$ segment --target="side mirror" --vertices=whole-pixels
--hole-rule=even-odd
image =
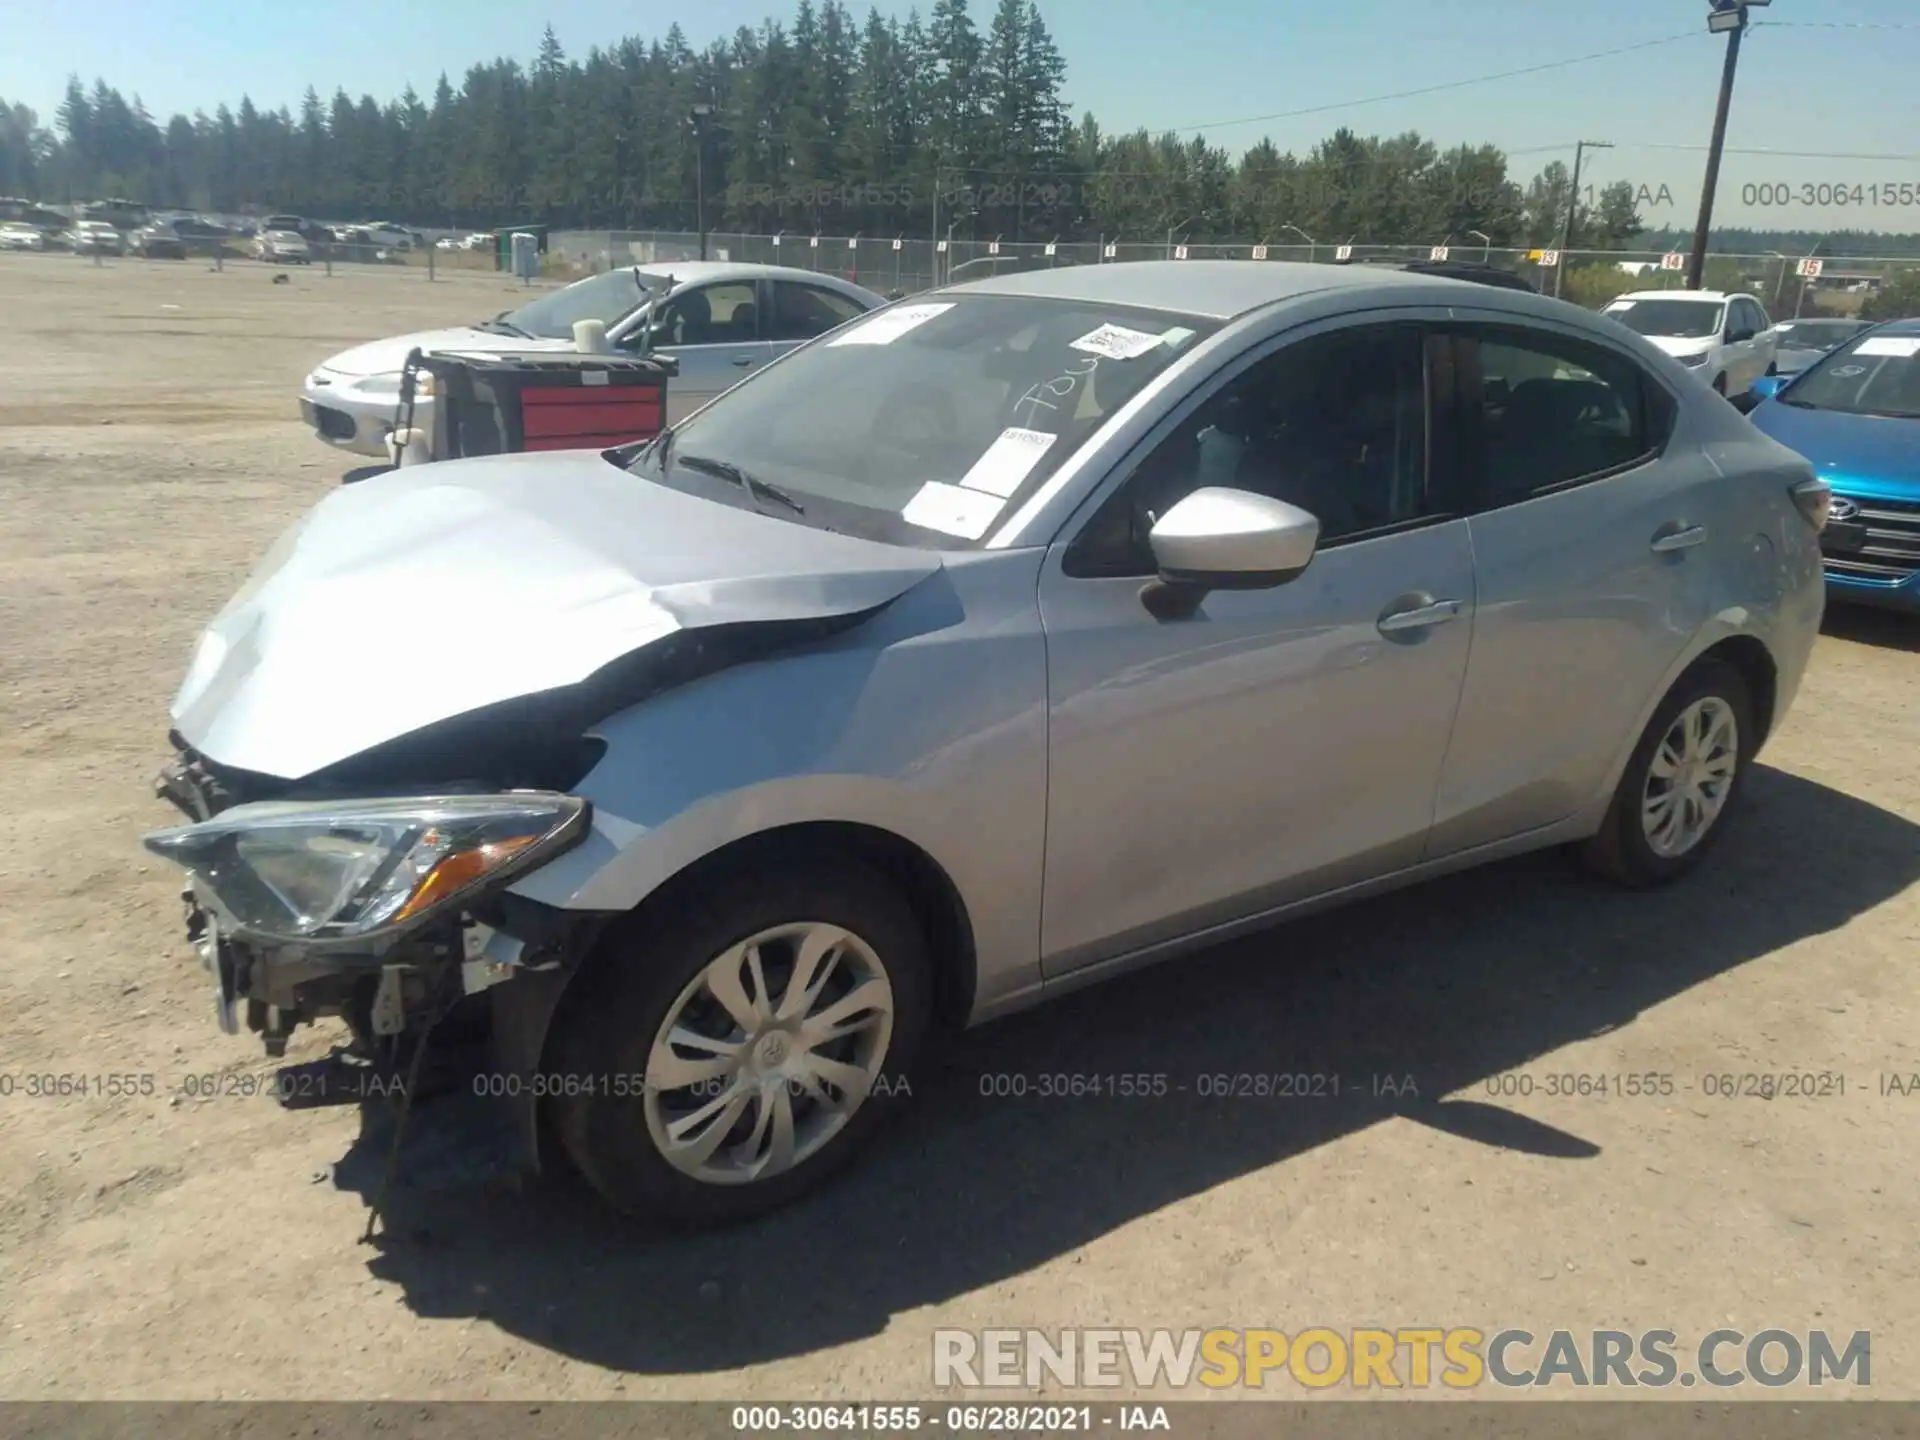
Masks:
[[[1159,619],[1191,617],[1210,590],[1274,588],[1295,578],[1311,563],[1319,537],[1319,520],[1307,511],[1268,496],[1225,487],[1204,487],[1186,496],[1154,524],[1148,539],[1160,575],[1141,592],[1142,603]]]
[[[1751,403],[1746,408],[1750,410],[1763,401],[1776,395],[1787,385],[1792,377],[1776,375],[1762,376],[1754,381],[1749,392]]]

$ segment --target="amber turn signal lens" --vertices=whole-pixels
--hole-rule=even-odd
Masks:
[[[539,838],[530,836],[508,839],[448,855],[437,863],[426,875],[407,902],[394,917],[395,922],[403,921],[430,908],[448,896],[490,873]]]

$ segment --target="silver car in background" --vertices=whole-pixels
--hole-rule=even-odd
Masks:
[[[739,263],[690,261],[626,267],[602,273],[542,294],[513,310],[471,325],[399,336],[356,347],[329,358],[307,377],[301,395],[302,415],[322,441],[354,454],[384,457],[398,411],[401,370],[411,349],[508,354],[574,350],[574,324],[581,320],[600,320],[615,351],[635,351],[645,344],[680,361],[668,388],[668,423],[675,423],[779,355],[886,302],[880,295],[832,275],[794,268]],[[415,425],[431,432],[433,399],[427,393],[416,400]]]
[[[189,873],[189,921],[230,1031],[244,1018],[276,1054],[299,1023],[341,1015],[354,1039],[342,1063],[397,1067],[454,1011],[485,1014],[503,1090],[535,1155],[557,1145],[614,1206],[695,1223],[740,1219],[818,1184],[902,1103],[930,1037],[1298,913],[1479,863],[1564,843],[1629,887],[1672,882],[1698,864],[1737,816],[1744,778],[1795,698],[1822,615],[1826,486],[1687,371],[1630,331],[1558,301],[1453,280],[1312,265],[1177,262],[1079,267],[999,277],[915,296],[804,346],[645,447],[444,462],[398,470],[333,494],[283,537],[204,635],[172,710],[176,752],[161,785],[194,820],[146,841]],[[432,643],[391,643],[426,595]]]
[[[1780,321],[1775,326],[1777,345],[1774,373],[1789,378],[1798,375],[1824,356],[1872,326],[1872,321],[1842,318],[1809,318]]]
[[[126,248],[125,236],[112,224],[104,221],[84,220],[75,224],[66,234],[66,245],[74,254],[123,255]]]

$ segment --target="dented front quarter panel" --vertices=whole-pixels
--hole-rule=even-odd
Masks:
[[[593,804],[593,831],[578,847],[516,883],[514,892],[565,910],[628,911],[684,868],[737,840],[795,823],[840,822],[875,827],[914,844],[946,872],[966,907],[976,955],[974,1014],[985,1014],[1037,985],[1046,792],[1046,656],[1035,597],[1041,549],[948,555],[945,570],[854,629],[797,650],[707,676],[646,700],[595,727],[608,744],[603,760],[574,789]]]

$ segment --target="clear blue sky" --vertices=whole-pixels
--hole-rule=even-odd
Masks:
[[[1611,140],[1620,148],[1591,157],[1583,183],[1628,179],[1654,199],[1642,209],[1649,223],[1693,223],[1724,42],[1705,33],[1706,0],[1367,0],[1217,0],[1187,9],[1132,0],[1040,0],[1069,66],[1068,97],[1076,114],[1091,109],[1109,130],[1199,127],[1236,153],[1266,133],[1283,149],[1303,151],[1343,123],[1365,134],[1417,129],[1442,143],[1491,141],[1507,149],[1522,181],[1581,138]],[[49,124],[69,71],[138,94],[159,118],[249,96],[261,107],[296,106],[306,86],[388,98],[410,83],[426,95],[443,69],[457,83],[468,64],[503,54],[529,58],[549,21],[571,55],[629,34],[658,35],[677,19],[694,47],[784,9],[784,0],[708,0],[696,5],[550,0],[546,7],[492,0],[90,0],[32,7],[30,23],[13,22],[0,61],[0,97],[32,105]],[[1920,205],[1802,204],[1801,187],[1920,184],[1920,6],[1876,0],[1776,0],[1746,39],[1728,146],[1880,155],[1916,152],[1889,161],[1728,154],[1716,222],[1786,228],[1920,230]],[[1534,66],[1672,36],[1675,43],[1470,87],[1263,123],[1213,125]],[[1741,204],[1758,184],[1785,185],[1786,205]],[[983,26],[992,0],[975,0]]]

